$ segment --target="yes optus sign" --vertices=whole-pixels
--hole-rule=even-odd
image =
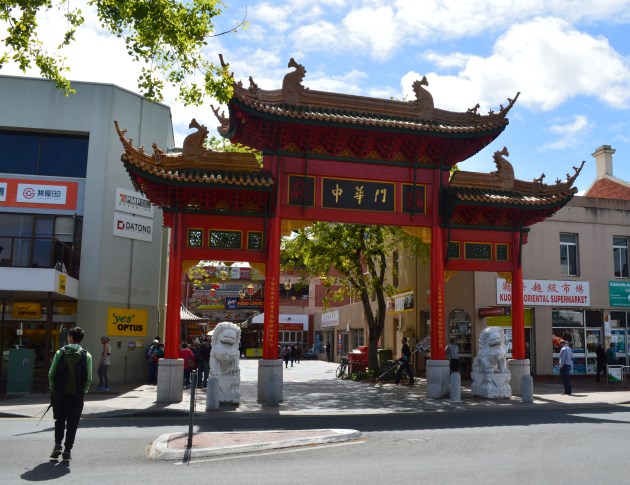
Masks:
[[[107,315],[107,335],[112,336],[127,336],[131,337],[142,336],[147,336],[148,311],[144,310],[119,308],[109,307]]]

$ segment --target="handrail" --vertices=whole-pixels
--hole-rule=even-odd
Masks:
[[[45,268],[65,267],[66,272],[74,278],[78,278],[80,265],[80,252],[74,249],[66,243],[54,237],[28,237],[4,236],[0,235],[0,267]]]

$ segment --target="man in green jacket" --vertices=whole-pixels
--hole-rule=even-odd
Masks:
[[[55,353],[48,375],[55,426],[54,440],[55,444],[50,458],[55,459],[62,455],[63,462],[69,462],[84,404],[84,396],[89,390],[92,380],[92,357],[80,344],[84,337],[85,333],[81,327],[75,327],[68,331],[67,344]],[[65,439],[64,448],[61,447],[65,432]]]

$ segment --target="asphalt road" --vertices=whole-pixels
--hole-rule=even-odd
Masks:
[[[38,426],[35,418],[0,418],[0,484],[48,481],[55,483],[160,484],[327,484],[427,483],[432,484],[570,484],[627,483],[630,467],[626,457],[630,430],[630,406],[611,406],[606,407],[546,410],[499,409],[463,412],[352,416],[206,417],[195,420],[195,430],[202,431],[337,428],[357,429],[363,433],[363,439],[345,444],[314,446],[228,457],[172,462],[152,461],[147,458],[147,448],[160,434],[187,431],[187,418],[89,418],[82,421],[70,466],[48,461],[53,442],[53,421],[47,415]]]

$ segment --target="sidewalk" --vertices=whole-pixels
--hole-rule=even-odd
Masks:
[[[196,414],[208,416],[226,414],[233,416],[298,415],[352,415],[467,411],[476,409],[530,406],[541,407],[576,407],[618,404],[630,404],[630,389],[622,389],[619,383],[597,382],[594,376],[573,376],[574,393],[570,396],[563,395],[560,376],[534,380],[534,403],[524,405],[519,398],[489,400],[470,396],[470,382],[462,382],[461,402],[451,402],[449,398],[437,399],[426,398],[426,379],[416,378],[414,386],[359,382],[337,379],[334,374],[337,364],[320,361],[305,361],[283,370],[283,400],[277,408],[257,403],[258,360],[241,359],[240,363],[241,371],[241,400],[239,404],[223,405],[217,410],[205,411],[206,390],[198,390],[196,397]],[[291,436],[277,432],[273,435],[252,432],[244,433],[201,433],[194,435],[192,456],[207,456],[334,441],[356,439],[361,436],[355,430],[305,430],[292,432]],[[83,417],[188,416],[190,408],[190,391],[185,389],[182,403],[157,403],[155,385],[111,385],[112,390],[107,392],[92,391],[86,397]],[[49,403],[49,396],[40,394],[7,397],[0,399],[0,417],[41,417]],[[177,459],[182,457],[188,441],[174,434],[156,438],[149,457],[159,459]],[[45,419],[53,419],[50,412]]]

